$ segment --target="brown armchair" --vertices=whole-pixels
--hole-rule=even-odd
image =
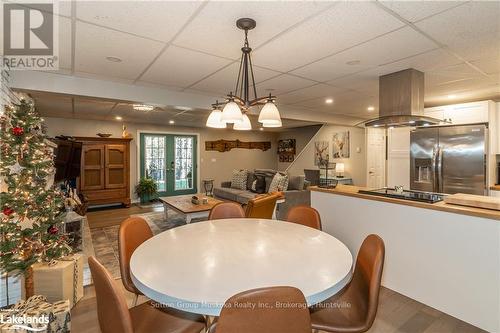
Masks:
[[[277,192],[271,194],[259,196],[252,199],[248,201],[245,212],[245,217],[249,218],[253,218],[272,219],[273,215],[276,205],[276,201],[284,196],[281,192]]]

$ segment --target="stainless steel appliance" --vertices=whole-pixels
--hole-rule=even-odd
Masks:
[[[423,202],[432,203],[438,202],[443,200],[444,195],[440,194],[424,192],[416,191],[410,191],[406,190],[398,191],[397,189],[389,188],[380,188],[382,189],[368,190],[359,190],[359,193],[371,195],[387,197],[406,200]]]
[[[457,193],[463,193],[483,195],[487,194],[486,185],[486,158],[487,131],[486,125],[478,125],[447,126],[423,128],[417,128],[411,132],[410,163],[411,167],[410,174],[410,188],[414,190],[452,194]]]

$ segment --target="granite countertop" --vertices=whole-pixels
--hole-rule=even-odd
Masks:
[[[415,207],[447,212],[485,218],[492,219],[500,221],[500,211],[488,209],[448,204],[443,201],[432,204],[423,202],[412,201],[379,196],[375,196],[366,194],[358,193],[359,190],[369,190],[369,188],[349,185],[339,185],[334,189],[321,188],[314,186],[308,188],[312,191],[329,193],[354,197],[376,201],[386,202],[405,205]]]

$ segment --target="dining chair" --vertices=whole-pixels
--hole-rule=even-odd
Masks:
[[[276,205],[277,200],[282,197],[282,193],[280,192],[270,194],[256,197],[248,201],[245,211],[245,218],[253,218],[272,219],[273,215]]]
[[[305,298],[301,291],[298,288],[282,286],[283,287],[271,287],[255,289],[236,294],[226,301],[217,322],[211,328],[210,332],[223,333],[296,333],[311,333],[311,324],[310,315]],[[284,306],[276,306],[280,304]]]
[[[166,333],[171,332],[198,333],[205,328],[203,317],[183,312],[168,308],[161,311],[155,308],[148,302],[128,309],[125,297],[105,267],[92,256],[88,260],[94,284],[96,294],[98,319],[100,328],[102,333],[143,333],[162,332]]]
[[[309,206],[299,205],[300,206],[295,206],[290,209],[287,215],[286,220],[288,222],[299,224],[320,230],[322,230],[321,219],[319,212],[315,209]]]
[[[305,179],[310,182],[310,185],[313,186],[318,186],[320,183],[320,170],[318,169],[304,169]]]
[[[363,242],[359,251],[352,280],[347,287],[343,289],[340,293],[312,308],[311,313],[312,327],[317,330],[340,333],[356,333],[365,332],[370,329],[374,321],[377,311],[379,294],[385,254],[385,248],[383,240],[378,235],[370,234]]]
[[[133,305],[137,305],[138,297],[143,294],[135,287],[132,281],[130,271],[130,261],[133,253],[142,243],[151,238],[153,234],[148,224],[143,218],[137,217],[129,217],[121,223],[119,230],[118,243],[120,272],[123,284],[126,290],[127,290],[135,295]]]
[[[222,219],[237,218],[245,218],[245,212],[241,206],[242,205],[232,202],[223,202],[214,206],[211,210],[209,214],[208,220]]]

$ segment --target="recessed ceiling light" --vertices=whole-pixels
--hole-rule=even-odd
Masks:
[[[414,120],[410,120],[409,123],[411,124],[415,124],[415,121]]]
[[[115,116],[115,119],[117,120],[121,120],[124,119],[120,116]]]
[[[448,99],[452,99],[456,98],[456,95],[452,94],[447,96]]]
[[[331,104],[335,101],[331,98],[327,98],[325,101],[326,104]]]
[[[142,104],[133,104],[133,109],[137,111],[150,111],[154,110],[154,106],[150,105]]]
[[[354,60],[346,62],[347,65],[356,65],[360,64],[360,60]]]
[[[122,59],[118,57],[114,56],[106,56],[105,59],[111,62],[113,62],[117,63],[122,62]]]
[[[175,121],[173,120],[169,120],[169,124],[175,124]]]
[[[374,111],[375,109],[376,108],[372,106],[368,106],[367,109],[369,111]]]
[[[394,126],[390,126],[389,128],[390,130],[394,129]]]
[[[426,127],[431,126],[427,123],[424,123],[423,126]]]
[[[265,129],[262,127],[258,129],[261,131],[263,131]]]
[[[189,111],[193,110],[193,108],[185,106],[175,106],[175,109],[182,111]]]

